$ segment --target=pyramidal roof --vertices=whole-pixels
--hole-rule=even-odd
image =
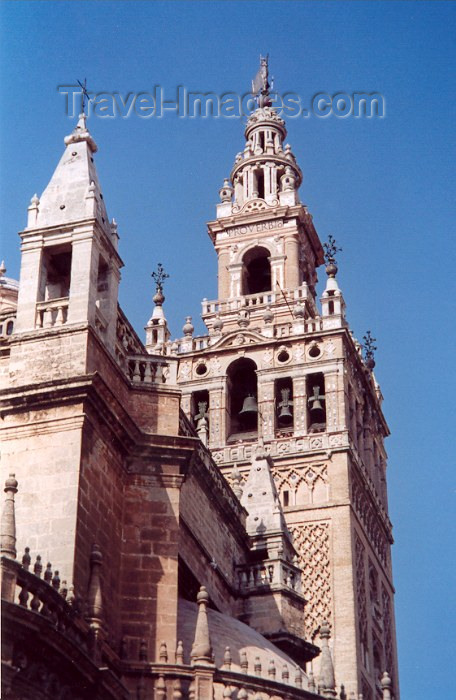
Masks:
[[[272,459],[266,452],[261,441],[253,459],[248,477],[244,485],[241,503],[248,512],[246,525],[249,536],[267,536],[274,533],[282,533],[288,540],[289,536],[278,494],[271,471]]]
[[[32,205],[37,207],[37,216],[32,228],[40,228],[46,226],[60,225],[89,218],[97,218],[100,224],[109,231],[109,221],[98,178],[93,156],[97,150],[97,146],[86,126],[86,114],[81,114],[75,128],[71,134],[64,139],[66,148],[49,183],[43,193],[40,200],[35,196],[32,200]]]

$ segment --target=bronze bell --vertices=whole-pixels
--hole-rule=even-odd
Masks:
[[[318,392],[320,391],[318,386],[313,386],[313,395],[309,397],[308,402],[309,406],[309,410],[312,412],[323,411],[323,404],[321,403],[325,401],[325,395]]]
[[[255,396],[251,395],[247,395],[243,402],[243,406],[238,415],[254,414],[258,414],[258,409],[257,402]]]
[[[282,400],[278,405],[279,410],[278,417],[281,422],[285,424],[291,423],[293,418],[291,410],[293,403],[289,398],[290,393],[290,389],[286,388],[281,389]]]

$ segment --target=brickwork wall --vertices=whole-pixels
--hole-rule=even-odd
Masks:
[[[122,633],[126,640],[129,657],[138,659],[140,639],[146,640],[150,660],[158,659],[158,648],[161,641],[165,641],[169,651],[174,651],[176,644],[179,526],[178,520],[180,479],[171,477],[131,475],[124,491],[124,514],[122,564],[120,579],[120,591],[121,595],[120,614]]]
[[[235,588],[237,584],[234,573],[234,565],[245,562],[246,553],[241,524],[233,525],[223,517],[223,513],[214,501],[215,495],[205,488],[193,472],[183,483],[181,501],[181,514],[202,549],[208,553],[209,560],[204,565],[201,559],[197,559],[195,572],[202,585],[207,585],[210,597],[221,611],[232,615],[232,602],[226,598],[227,591],[225,581],[227,581]],[[215,562],[223,577],[211,575],[208,570],[211,559]],[[188,561],[189,566],[193,569],[193,561]]]
[[[75,589],[85,595],[89,576],[89,564],[91,547],[94,542],[99,545],[103,558],[103,566],[101,571],[102,587],[106,626],[109,634],[116,642],[120,642],[119,614],[119,574],[121,559],[124,476],[122,457],[103,436],[92,415],[90,420],[86,418],[83,430],[78,495],[77,518],[75,537],[76,544],[74,577]]]

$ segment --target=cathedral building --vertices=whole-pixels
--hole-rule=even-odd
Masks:
[[[244,146],[223,186],[208,233],[218,255],[218,299],[202,301],[202,315],[208,334],[198,337],[188,316],[180,339],[172,339],[164,312],[164,269],[156,269],[154,307],[143,343],[117,303],[121,261],[116,221],[109,218],[93,159],[97,150],[84,113],[65,142],[65,151],[44,193],[31,199],[26,228],[22,231],[20,283],[6,277],[5,265],[0,268],[1,463],[5,481],[1,535],[3,624],[2,661],[4,699],[137,700],[247,700],[339,698],[349,700],[399,700],[390,548],[392,540],[387,501],[385,437],[389,436],[374,370],[372,338],[367,334],[363,348],[350,331],[337,278],[337,245],[332,238],[322,246],[309,212],[298,196],[303,175],[287,139],[285,123],[270,104],[266,65],[263,61],[257,106],[247,121]],[[321,300],[316,295],[317,269],[324,264],[327,278]]]

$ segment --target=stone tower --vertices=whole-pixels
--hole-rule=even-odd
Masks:
[[[346,321],[344,298],[336,280],[335,243],[324,251],[307,207],[301,202],[298,190],[302,182],[302,173],[286,137],[285,123],[270,105],[266,75],[257,108],[249,117],[245,131],[245,145],[223,185],[215,219],[208,224],[208,232],[218,256],[218,300],[203,301],[202,316],[209,334],[194,338],[191,319],[187,318],[183,337],[170,347],[179,355],[178,383],[181,389],[183,409],[210,450],[216,463],[240,495],[248,477],[252,457],[258,448],[265,451],[303,575],[306,640],[332,652],[336,682],[357,689],[365,700],[381,697],[381,678],[384,668],[391,674],[394,697],[399,700],[390,547],[393,542],[387,504],[385,438],[390,434],[381,409],[382,395],[373,373],[374,362],[369,348],[365,358]],[[319,305],[316,296],[317,269],[326,261],[327,282]],[[257,503],[260,494],[243,491],[242,502],[248,511],[250,497]],[[316,679],[321,671],[319,658],[311,662]]]

